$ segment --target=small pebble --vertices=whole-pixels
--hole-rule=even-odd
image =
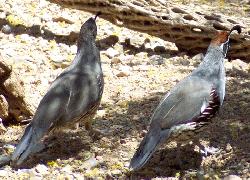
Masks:
[[[131,67],[127,66],[120,66],[119,71],[116,75],[118,77],[126,77],[130,75],[131,73]]]
[[[48,172],[48,167],[46,167],[46,166],[42,164],[38,164],[35,168],[36,172],[37,172],[41,174],[47,174]]]
[[[95,167],[99,164],[99,161],[95,158],[93,157],[84,162],[81,166],[81,168],[88,169],[89,170]]]
[[[228,176],[223,178],[223,180],[241,180],[243,179],[236,175],[230,175]]]
[[[120,53],[118,51],[113,48],[108,48],[105,53],[109,58],[112,58],[118,55]]]
[[[12,32],[12,28],[7,24],[5,25],[3,25],[2,30],[2,32],[6,34],[10,34]]]
[[[122,144],[126,144],[126,140],[125,139],[121,139],[120,142]]]
[[[0,170],[0,177],[7,177],[9,172],[5,170]]]
[[[121,174],[121,170],[115,169],[117,170],[113,170],[112,169],[111,174],[116,175]]]
[[[67,173],[71,173],[72,171],[72,167],[69,165],[67,165],[61,169],[63,171]]]
[[[27,42],[31,41],[31,37],[27,34],[23,34],[21,35],[20,36],[21,42]]]
[[[116,64],[121,63],[121,62],[120,58],[116,57],[114,57],[113,59],[112,57],[111,64]]]

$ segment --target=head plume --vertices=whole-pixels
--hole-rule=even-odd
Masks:
[[[97,17],[102,14],[101,12],[97,12],[97,13],[94,18],[95,21]]]
[[[210,46],[212,48],[219,48],[221,52],[222,52],[225,57],[230,46],[229,39],[230,34],[231,36],[232,31],[236,30],[240,35],[241,31],[241,27],[238,25],[237,25],[235,26],[228,32],[226,31],[218,32],[217,36],[213,39],[212,40]]]
[[[218,33],[214,39],[212,39],[211,44],[211,45],[215,46],[219,46],[224,43],[226,43],[229,39],[229,37],[234,30],[236,30],[240,35],[241,31],[241,26],[239,25],[235,25],[229,32],[225,31],[218,32]]]

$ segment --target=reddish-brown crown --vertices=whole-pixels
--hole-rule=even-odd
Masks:
[[[228,40],[229,36],[232,32],[233,31],[235,31],[235,29],[238,33],[239,35],[241,32],[241,27],[240,25],[236,25],[228,32],[224,31],[218,32],[216,36],[214,36],[216,37],[212,39],[211,44],[212,45],[217,46],[221,45],[221,44],[226,42]]]
[[[221,31],[223,32],[218,32],[215,38],[211,40],[211,45],[217,46],[223,44],[221,43],[225,43],[228,39],[228,37],[230,33],[229,32]]]

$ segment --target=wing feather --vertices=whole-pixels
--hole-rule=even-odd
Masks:
[[[207,83],[207,81],[192,77],[193,78],[188,78],[178,84],[172,89],[167,97],[164,97],[163,101],[159,105],[156,109],[152,117],[151,122],[152,125],[159,125],[163,129],[171,128],[173,126],[188,121],[197,116],[199,116],[203,109],[207,107],[211,98],[210,95],[212,88],[212,84]]]

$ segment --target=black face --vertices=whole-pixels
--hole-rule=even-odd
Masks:
[[[241,27],[238,25],[237,25],[233,27],[228,34],[227,40],[223,43],[221,43],[220,48],[222,51],[224,55],[225,57],[227,53],[227,52],[230,47],[230,40],[229,39],[232,32],[232,31],[236,30],[240,35],[241,31]]]
[[[229,38],[226,42],[222,43],[220,47],[223,52],[224,55],[226,56],[228,50],[230,46],[230,43]]]

